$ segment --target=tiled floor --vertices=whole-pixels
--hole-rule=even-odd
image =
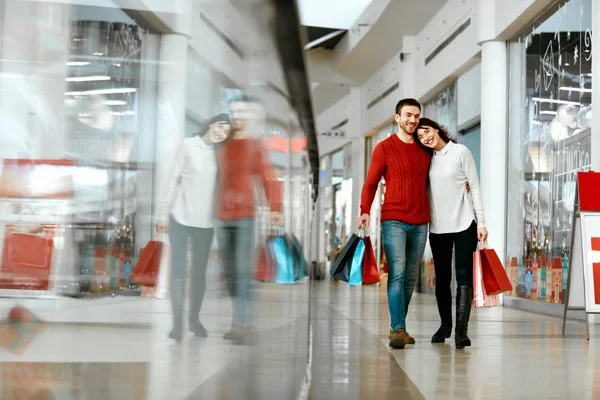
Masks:
[[[309,331],[308,286],[259,285],[256,291],[258,301],[254,319],[257,332],[253,346],[234,346],[220,337],[229,327],[231,312],[230,301],[215,291],[209,293],[202,311],[202,319],[211,334],[206,340],[187,336],[183,343],[176,344],[166,338],[171,322],[168,302],[136,299],[18,301],[52,324],[38,335],[20,356],[0,348],[0,398],[5,399],[220,399],[298,399],[306,370]],[[390,350],[387,345],[388,313],[384,286],[355,287],[327,282],[316,282],[312,287],[310,316],[313,335],[311,399],[591,399],[600,398],[600,329],[593,325],[591,341],[585,340],[582,322],[569,324],[569,336],[562,338],[560,319],[503,308],[474,310],[469,330],[474,347],[456,351],[451,340],[442,345],[432,345],[429,338],[439,324],[433,296],[414,295],[407,326],[418,343],[403,350]],[[16,303],[13,299],[2,299],[0,309],[7,309]]]

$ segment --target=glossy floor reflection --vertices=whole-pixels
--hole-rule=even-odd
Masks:
[[[430,295],[415,295],[411,304],[407,327],[418,343],[403,350],[392,350],[388,348],[388,314],[384,287],[349,287],[338,283],[324,293],[320,301],[330,305],[341,315],[355,322],[372,335],[377,335],[382,348],[386,348],[425,399],[600,399],[600,329],[596,326],[591,327],[591,341],[586,341],[584,334],[584,324],[579,322],[569,323],[567,339],[561,336],[562,320],[507,308],[477,309],[473,311],[469,331],[473,346],[464,350],[455,350],[452,338],[442,345],[430,344],[430,338],[440,324],[434,298]],[[384,376],[380,375],[379,386],[391,385]],[[364,356],[372,356],[372,350],[368,350]]]
[[[0,398],[39,399],[236,399],[294,400],[299,398],[308,358],[308,285],[262,285],[257,288],[256,329],[252,346],[235,346],[221,337],[230,324],[231,310],[229,299],[213,291],[208,294],[201,318],[211,334],[207,339],[194,338],[190,333],[180,345],[167,339],[171,321],[168,302],[137,299],[111,299],[89,302],[62,299],[21,301],[50,323],[19,356],[0,348]],[[407,324],[418,343],[403,350],[389,350],[387,341],[388,319],[385,286],[351,287],[326,281],[313,283],[310,316],[313,334],[312,383],[310,398],[314,400],[345,399],[600,399],[600,329],[592,325],[592,341],[585,340],[583,323],[570,323],[568,339],[561,337],[561,319],[501,308],[474,310],[470,327],[473,348],[456,351],[451,340],[443,345],[432,345],[429,338],[439,324],[433,296],[415,294]],[[0,310],[14,305],[14,300],[2,299]]]

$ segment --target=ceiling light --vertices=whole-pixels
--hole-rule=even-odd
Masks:
[[[541,111],[540,115],[541,114],[546,115],[555,115],[558,113],[555,111],[544,110],[546,111]]]
[[[578,92],[591,93],[592,91],[592,89],[588,89],[575,87],[560,87],[560,90],[565,91],[574,91]]]
[[[533,97],[532,100],[536,102],[545,103],[565,104],[574,105],[580,105],[580,103],[571,101],[553,99]]]
[[[92,53],[92,55],[97,56],[102,56],[105,54],[100,52],[99,52],[96,52]]]
[[[121,64],[119,63],[113,63],[113,66],[117,67],[121,67]]]
[[[127,103],[126,101],[120,100],[109,100],[105,102],[106,105],[115,106],[119,106],[126,105]]]
[[[132,93],[138,90],[134,88],[114,88],[112,89],[100,89],[96,90],[80,91],[66,92],[66,95],[74,96],[81,95],[96,95],[115,94]]]
[[[111,79],[109,76],[84,76],[82,77],[68,77],[67,76],[66,81],[70,82],[74,82],[103,81],[107,81]]]
[[[134,116],[135,114],[135,112],[133,111],[127,111],[123,112],[112,112],[112,115],[117,116]]]
[[[90,65],[90,62],[85,62],[73,61],[69,61],[71,62],[66,62],[66,65],[69,66],[83,66]]]

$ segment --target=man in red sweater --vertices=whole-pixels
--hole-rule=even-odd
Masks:
[[[229,111],[232,124],[232,134],[230,139],[226,141],[218,153],[219,177],[216,204],[217,236],[229,291],[233,301],[233,313],[232,330],[225,334],[225,338],[240,344],[244,343],[250,333],[249,304],[251,300],[251,275],[254,261],[256,200],[256,182],[260,180],[270,206],[272,223],[281,223],[282,191],[274,167],[269,161],[268,155],[263,155],[263,149],[252,124],[262,111],[262,105],[256,100],[247,96],[241,96],[230,100]]]
[[[427,187],[428,172],[430,163],[430,154],[415,142],[413,135],[419,123],[421,111],[421,104],[416,99],[403,99],[397,105],[395,111],[395,120],[399,128],[397,133],[379,143],[373,151],[372,160],[361,194],[361,215],[358,221],[359,229],[369,226],[371,207],[382,176],[386,183],[385,200],[382,209],[382,240],[388,263],[389,270],[387,291],[388,295],[388,305],[391,319],[390,334],[390,347],[401,349],[407,344],[414,344],[415,340],[406,332],[406,315],[417,277],[417,273],[425,248],[430,217]]]

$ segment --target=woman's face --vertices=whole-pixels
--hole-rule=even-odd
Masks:
[[[439,131],[435,128],[428,126],[424,125],[419,127],[417,131],[418,136],[418,140],[426,147],[434,149],[443,142],[439,135]]]
[[[216,122],[210,125],[208,131],[206,135],[207,141],[214,144],[219,143],[225,140],[229,136],[231,129],[231,125],[227,122],[223,122],[219,121],[221,122]]]

